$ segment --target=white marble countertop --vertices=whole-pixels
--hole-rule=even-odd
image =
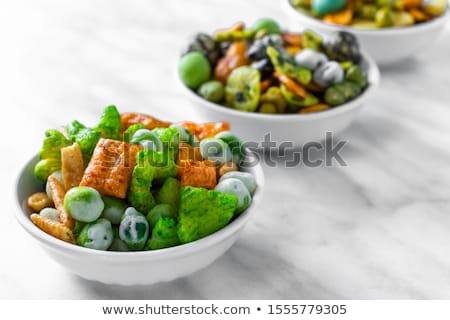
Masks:
[[[39,147],[45,130],[75,118],[94,124],[104,106],[115,103],[122,111],[142,111],[167,119],[196,119],[196,115],[177,88],[174,77],[176,59],[188,36],[200,31],[228,25],[237,20],[253,21],[262,16],[271,16],[283,22],[285,18],[277,1],[204,0],[124,1],[20,1],[11,1],[1,13],[0,89],[2,120],[1,158],[2,194],[7,206],[3,211],[0,226],[0,298],[147,299],[277,299],[450,298],[450,40],[450,29],[448,25],[443,38],[425,58],[408,60],[382,71],[382,83],[377,93],[365,107],[354,124],[340,136],[349,142],[342,153],[348,166],[327,168],[265,168],[266,182],[265,197],[262,205],[237,242],[227,253],[206,269],[183,279],[148,287],[126,288],[90,282],[68,273],[47,256],[15,220],[14,180],[20,167]]]

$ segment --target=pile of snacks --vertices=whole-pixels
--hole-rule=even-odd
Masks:
[[[238,23],[229,29],[217,31],[213,36],[203,33],[197,34],[189,46],[187,51],[180,59],[178,69],[180,78],[185,85],[205,99],[223,106],[242,111],[274,114],[307,113],[322,111],[341,105],[358,96],[367,86],[367,75],[360,65],[361,57],[357,40],[351,34],[343,32],[336,34],[335,38],[326,42],[315,33],[309,30],[302,33],[282,32],[277,22],[271,19],[260,19],[248,30],[243,23]]]
[[[444,14],[447,8],[447,0],[290,0],[293,7],[300,11],[313,17],[321,19],[325,22],[335,24],[344,25],[348,25],[359,28],[375,28],[398,27],[403,27],[425,22]]]
[[[47,130],[34,172],[35,176],[46,184],[46,192],[38,192],[28,197],[27,203],[32,213],[30,218],[40,229],[61,240],[97,250],[128,251],[161,249],[197,240],[218,231],[250,206],[256,186],[255,178],[250,174],[238,170],[245,156],[244,148],[241,140],[229,131],[229,124],[225,122],[201,124],[186,122],[171,124],[143,114],[133,113],[119,113],[114,105],[105,109],[97,126],[88,127],[75,120],[68,124],[64,130]]]

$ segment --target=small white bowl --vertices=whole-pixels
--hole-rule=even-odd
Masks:
[[[429,49],[444,29],[445,23],[448,21],[450,9],[448,7],[444,14],[428,22],[406,27],[371,29],[364,29],[326,23],[321,20],[309,16],[297,10],[291,4],[290,0],[280,0],[283,8],[286,13],[290,18],[290,24],[292,29],[298,31],[309,29],[315,30],[324,35],[330,35],[338,31],[346,31],[354,34],[358,39],[362,48],[370,54],[379,65],[387,65],[421,53],[427,49]]]
[[[247,160],[255,164],[246,170],[255,176],[257,187],[251,206],[237,218],[224,228],[202,239],[186,244],[170,248],[151,251],[129,252],[115,252],[95,250],[82,247],[64,242],[49,235],[41,230],[33,224],[29,217],[29,211],[26,206],[25,202],[28,196],[36,192],[44,190],[42,182],[37,181],[33,173],[33,168],[39,158],[35,157],[28,162],[19,174],[16,189],[17,199],[19,207],[15,215],[21,225],[44,249],[54,260],[68,270],[84,278],[109,284],[128,285],[147,285],[159,282],[170,281],[187,275],[206,267],[223,254],[230,248],[262,199],[264,180],[262,168],[252,153],[248,152]]]
[[[344,104],[325,111],[306,114],[266,114],[254,112],[245,112],[229,108],[206,100],[184,85],[177,74],[178,83],[186,94],[192,101],[197,114],[202,117],[202,121],[229,121],[234,131],[248,146],[257,149],[262,149],[261,144],[269,133],[271,142],[275,142],[278,149],[281,145],[285,147],[300,147],[309,142],[319,142],[325,140],[327,131],[337,134],[346,128],[355,118],[366,100],[371,96],[378,86],[380,81],[380,75],[378,67],[371,57],[362,50],[362,67],[368,75],[368,86],[360,96]]]

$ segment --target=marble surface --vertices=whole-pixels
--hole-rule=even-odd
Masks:
[[[277,2],[270,0],[108,1],[2,1],[0,28],[2,43],[0,53],[0,89],[2,119],[1,166],[3,209],[0,225],[0,298],[143,299],[283,299],[450,298],[450,41],[449,24],[442,38],[426,56],[405,61],[382,70],[382,83],[377,93],[367,104],[354,124],[340,136],[349,142],[341,152],[348,166],[308,168],[302,165],[292,168],[283,168],[283,158],[277,161],[277,169],[265,166],[266,184],[264,201],[236,244],[223,256],[208,268],[183,279],[147,287],[116,287],[86,281],[68,273],[50,259],[16,222],[13,214],[17,209],[14,196],[14,185],[17,171],[39,147],[44,131],[76,118],[92,125],[105,105],[114,103],[123,111],[142,111],[167,119],[194,119],[198,117],[177,87],[174,77],[176,60],[188,37],[199,30],[211,30],[218,26],[226,26],[237,20],[253,21],[260,16],[272,16],[283,22],[285,18]]]

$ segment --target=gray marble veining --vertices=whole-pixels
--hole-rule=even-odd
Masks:
[[[408,60],[382,70],[382,83],[377,93],[367,104],[354,124],[339,137],[348,141],[342,153],[348,166],[308,168],[303,165],[285,169],[280,159],[276,168],[265,166],[266,186],[263,204],[236,244],[211,266],[186,278],[149,287],[123,288],[89,282],[67,273],[50,259],[14,220],[13,182],[19,167],[38,149],[44,130],[76,118],[93,124],[104,106],[114,103],[123,111],[142,111],[167,119],[197,119],[196,115],[177,86],[174,78],[176,61],[189,36],[200,30],[208,31],[220,26],[226,26],[237,20],[253,21],[262,16],[271,16],[283,22],[285,18],[277,1],[200,0],[180,1],[47,1],[13,1],[1,12],[2,47],[0,51],[2,112],[1,167],[3,199],[9,205],[3,211],[0,227],[0,246],[3,257],[0,264],[0,298],[145,299],[277,299],[450,298],[450,47],[448,26],[440,42],[423,57]]]

